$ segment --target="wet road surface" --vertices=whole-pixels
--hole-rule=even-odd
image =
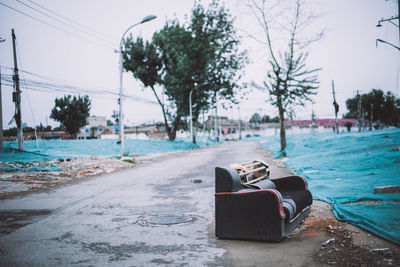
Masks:
[[[259,144],[252,142],[239,142],[203,149],[183,152],[129,169],[76,182],[5,200],[0,200],[0,265],[15,266],[27,265],[46,266],[62,265],[93,266],[138,266],[161,265],[219,266],[233,264],[226,256],[226,250],[211,233],[214,217],[214,167],[251,160],[265,158],[265,151],[258,148]]]

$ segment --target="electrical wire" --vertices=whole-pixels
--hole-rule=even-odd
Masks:
[[[55,93],[53,92],[76,94],[82,94],[82,93],[94,96],[106,97],[106,95],[119,96],[119,93],[113,91],[101,89],[86,89],[79,87],[63,84],[57,84],[46,82],[29,79],[20,79],[20,86],[27,90],[50,93]],[[124,98],[144,103],[159,105],[156,101],[133,95],[124,94],[123,96]],[[9,74],[2,74],[2,85],[6,86],[13,87],[13,75]],[[23,72],[28,73],[28,72],[21,70],[19,71]]]
[[[44,12],[33,7],[25,3],[20,0],[14,0],[25,6],[39,13],[56,21],[62,24],[72,28],[82,33],[91,35],[92,36],[102,42],[105,42],[109,44],[114,45],[114,42],[107,39],[102,38],[104,37],[99,37],[89,31],[80,29],[79,27],[72,25],[61,20]]]
[[[31,0],[26,0],[37,6],[67,21],[81,27],[86,29],[91,32],[95,33],[99,36],[101,36],[104,38],[106,38],[113,41],[114,39],[114,38],[99,32],[84,25],[74,21],[47,8]]]
[[[68,34],[87,41],[100,46],[110,48],[114,50],[114,47],[101,43],[97,41],[92,40],[80,35],[61,28],[46,22],[42,20],[32,16],[13,7],[7,5],[1,2],[0,1],[0,5],[2,5],[14,11],[30,18],[43,24],[53,28],[59,31],[61,31]]]

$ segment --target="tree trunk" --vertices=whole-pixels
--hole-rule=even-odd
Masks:
[[[193,144],[196,144],[196,136],[197,135],[193,134],[193,139],[192,140]]]
[[[168,138],[170,141],[174,141],[176,137],[176,130],[174,131],[173,132],[169,126],[164,105],[161,101],[156,92],[154,87],[152,85],[151,88],[162,110],[164,121],[164,122],[166,129],[168,137]]]
[[[168,133],[167,131],[168,135],[169,141],[174,141],[176,138],[176,131],[177,131],[175,127],[171,128],[173,129],[169,129]]]
[[[285,126],[284,113],[284,109],[281,102],[280,97],[278,97],[277,106],[278,106],[280,122],[280,134],[281,148],[281,152],[283,152],[285,150],[286,146],[286,137]]]

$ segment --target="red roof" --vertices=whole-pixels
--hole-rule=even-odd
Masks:
[[[313,122],[317,125],[323,126],[328,125],[335,125],[335,119],[317,119]],[[311,124],[311,120],[296,120],[292,122],[294,126],[305,125]],[[345,126],[345,123],[350,122],[354,125],[356,124],[356,120],[354,119],[338,119],[339,126]]]

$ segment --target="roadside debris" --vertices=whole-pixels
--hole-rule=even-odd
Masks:
[[[114,171],[134,166],[134,159],[130,157],[130,161],[115,159],[117,158],[110,158],[90,157],[92,158],[78,159],[62,159],[45,162],[30,162],[26,163],[22,162],[0,162],[0,197],[10,196],[14,194],[33,190],[67,182],[76,179],[80,179],[91,176],[114,172]]]
[[[355,233],[346,229],[345,224],[346,223],[339,222],[329,225],[325,228],[325,232],[332,237],[322,243],[320,251],[318,255],[319,261],[323,264],[343,266],[400,266],[400,257],[388,248],[372,248],[362,247],[354,243],[353,236]]]
[[[400,185],[388,185],[390,186],[386,186],[376,187],[374,188],[374,192],[375,194],[386,193],[400,193]]]

